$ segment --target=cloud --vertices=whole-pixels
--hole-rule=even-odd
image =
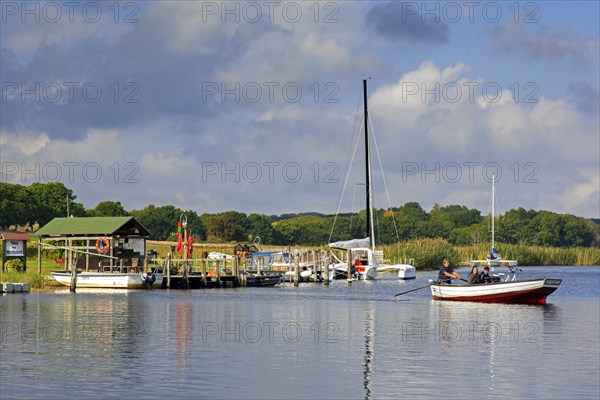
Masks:
[[[587,82],[573,82],[568,85],[568,91],[572,96],[577,105],[578,109],[584,113],[590,116],[598,115],[600,108],[600,92]]]
[[[306,211],[334,212],[350,151],[359,144],[343,210],[353,209],[352,189],[364,181],[362,142],[357,137],[362,121],[361,74],[373,76],[369,83],[370,114],[393,205],[418,200],[426,209],[436,202],[457,202],[487,210],[489,188],[482,171],[486,164],[498,163],[503,173],[498,187],[505,210],[513,207],[544,208],[589,216],[597,214],[598,126],[598,93],[593,81],[570,84],[568,96],[546,93],[530,105],[514,100],[510,88],[502,87],[499,101],[489,101],[480,90],[494,72],[447,55],[398,54],[396,44],[411,42],[441,43],[450,39],[446,25],[412,19],[389,32],[381,29],[393,21],[402,5],[391,3],[340,2],[335,24],[315,22],[314,3],[301,3],[304,19],[294,24],[283,20],[235,23],[232,17],[225,24],[218,14],[207,20],[195,2],[149,2],[140,10],[138,23],[111,33],[109,24],[88,28],[61,26],[50,40],[43,40],[44,29],[35,27],[31,33],[24,32],[28,26],[4,26],[0,63],[6,99],[0,106],[1,162],[31,165],[56,162],[63,167],[63,180],[89,208],[104,200],[119,200],[129,209],[155,204],[170,204],[203,212],[234,210],[271,214]],[[205,96],[205,83],[216,83],[219,91],[250,83],[262,87],[262,98],[253,103],[247,96]],[[26,93],[35,82],[63,87],[63,97],[55,102]],[[98,83],[103,93],[99,102],[82,101],[82,84]],[[379,208],[388,206],[374,155],[374,181]],[[303,94],[297,102],[283,96],[284,84],[299,84]],[[63,163],[79,162],[76,177],[70,182]],[[26,51],[18,48],[16,39],[3,40],[11,30],[26,43]],[[72,80],[80,83],[71,102],[65,87]],[[376,40],[363,30],[366,13],[368,25],[384,39]],[[274,100],[270,100],[266,82],[277,82]],[[99,164],[103,174],[100,180],[93,179],[94,163]],[[462,177],[451,183],[455,165],[462,167]],[[330,2],[321,4],[321,12],[335,10]],[[407,174],[406,163],[419,168],[414,174]],[[85,164],[91,165],[89,178],[81,173]],[[565,191],[578,194],[575,200],[564,196]],[[138,102],[124,102],[127,95]],[[463,91],[452,100],[456,88]],[[51,86],[43,96],[53,95]],[[576,78],[584,82],[585,72]],[[422,39],[414,39],[424,29]],[[471,97],[468,85],[475,87]]]
[[[537,26],[537,30],[529,29],[526,24],[509,23],[492,28],[489,33],[489,38],[494,48],[507,53],[516,53],[524,56],[532,60],[562,60],[574,63],[597,63],[600,46],[600,40],[583,36],[570,27],[558,24],[550,26]]]
[[[449,40],[449,30],[446,23],[426,15],[421,15],[418,11],[417,3],[411,2],[388,2],[375,5],[368,13],[366,17],[366,25],[374,28],[379,35],[400,44],[404,44],[417,42],[426,43],[447,43]]]

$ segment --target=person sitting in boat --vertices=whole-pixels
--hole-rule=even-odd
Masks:
[[[467,283],[470,284],[474,284],[481,283],[479,279],[478,267],[473,265],[470,273],[467,278]]]
[[[458,273],[450,266],[450,262],[448,258],[443,259],[443,264],[440,268],[438,279],[440,282],[450,284],[452,279],[456,278],[457,279],[462,279]]]
[[[480,283],[484,283],[486,284],[491,283],[493,282],[493,278],[489,275],[489,268],[487,265],[485,268],[484,266],[483,272],[480,274],[479,279]]]
[[[364,265],[363,263],[357,254],[355,257],[354,265],[356,273],[357,272],[362,273],[365,271],[365,267],[362,266]]]

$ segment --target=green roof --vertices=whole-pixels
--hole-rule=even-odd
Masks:
[[[150,236],[150,232],[133,217],[81,217],[55,218],[33,234],[37,236],[96,236],[113,235]]]

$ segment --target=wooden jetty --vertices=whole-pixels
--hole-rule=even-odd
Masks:
[[[204,251],[201,258],[186,258],[174,259],[169,252],[166,258],[149,260],[146,268],[156,271],[163,271],[162,289],[198,289],[221,288],[234,288],[246,286],[246,278],[247,273],[294,272],[295,279],[293,283],[295,287],[302,281],[298,267],[299,262],[313,262],[316,271],[324,278],[323,282],[329,285],[329,276],[328,269],[329,259],[319,250],[296,250],[294,254],[294,258],[288,270],[275,269],[265,270],[249,270],[249,257],[225,255],[221,258],[209,258]],[[316,279],[317,274],[313,274],[316,278],[310,282],[318,283],[322,281]]]

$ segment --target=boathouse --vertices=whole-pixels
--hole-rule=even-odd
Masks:
[[[25,233],[5,232],[0,235],[2,243],[2,256],[1,271],[4,272],[5,268],[5,264],[8,260],[15,259],[20,259],[24,265],[23,270],[25,271],[27,266],[26,263],[26,246],[29,239],[29,235]]]
[[[43,251],[54,250],[54,259],[58,265],[64,264],[65,269],[71,269],[72,263],[77,262],[77,267],[86,271],[118,268],[135,267],[146,264],[146,239],[150,236],[150,232],[138,221],[133,217],[79,217],[55,218],[33,234],[38,237],[38,270],[41,274],[41,258]]]

